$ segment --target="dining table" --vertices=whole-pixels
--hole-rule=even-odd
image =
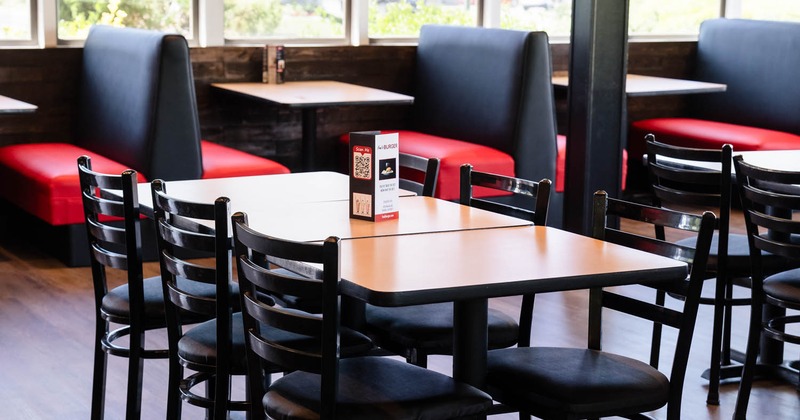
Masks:
[[[35,105],[12,98],[6,96],[0,95],[0,114],[25,113],[31,113],[37,110],[39,108]]]
[[[632,74],[626,74],[626,95],[629,97],[634,97],[668,95],[691,94],[724,92],[727,88],[726,84],[693,80]],[[552,82],[554,86],[562,88],[568,87],[569,79],[566,74],[557,74],[552,77]]]
[[[415,99],[411,96],[370,87],[355,84],[329,80],[311,80],[309,81],[292,81],[279,84],[274,84],[254,82],[242,82],[212,83],[211,87],[223,93],[262,101],[301,110],[302,128],[302,170],[315,170],[315,153],[317,122],[317,110],[324,107],[364,105],[411,105]]]
[[[454,302],[454,341],[453,374],[456,379],[477,386],[482,386],[487,356],[487,316],[488,298],[632,284],[645,284],[685,278],[689,270],[686,263],[547,226],[534,226],[528,221],[438,199],[407,194],[399,198],[399,218],[376,222],[349,218],[346,175],[330,172],[305,172],[294,174],[166,182],[167,194],[191,201],[210,202],[220,196],[230,197],[232,211],[244,211],[252,228],[265,234],[302,241],[321,241],[332,235],[341,238],[341,294],[348,301],[381,306],[402,306],[441,302]],[[138,190],[143,214],[152,214],[149,183],[141,183]]]

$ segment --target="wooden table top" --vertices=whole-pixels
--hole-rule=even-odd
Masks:
[[[407,104],[413,103],[414,98],[410,96],[383,90],[347,83],[335,81],[298,81],[279,84],[251,83],[212,83],[211,86],[218,89],[293,107],[310,107],[352,105]]]
[[[401,197],[398,201],[400,215],[398,219],[376,222],[349,218],[349,200],[306,203],[297,203],[287,206],[278,206],[247,213],[250,227],[258,231],[274,236],[297,241],[321,241],[330,236],[334,236],[344,239],[461,230],[483,229],[488,228],[532,225],[529,221],[429,197]]]
[[[341,241],[342,255],[341,272],[343,293],[377,305],[392,306],[516,295],[533,292],[537,293],[660,281],[686,277],[688,270],[686,263],[545,226],[528,226],[366,238]]]
[[[644,96],[670,95],[724,92],[726,89],[726,84],[713,83],[690,80],[648,76],[633,74],[628,74],[626,78],[626,94],[631,97]],[[553,84],[562,87],[567,87],[569,80],[567,75],[559,75],[553,77]]]
[[[0,113],[28,113],[36,111],[39,108],[35,105],[31,104],[18,100],[4,96],[0,95]]]

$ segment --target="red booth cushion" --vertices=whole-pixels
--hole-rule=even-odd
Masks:
[[[202,178],[206,179],[242,176],[265,175],[274,174],[286,174],[290,172],[287,167],[271,160],[257,156],[215,143],[203,140],[201,143],[203,170]]]
[[[557,160],[555,186],[555,191],[560,193],[564,192],[566,164],[566,146],[567,140],[565,135],[558,134],[557,137]],[[623,149],[622,166],[622,172],[621,189],[624,190],[626,186],[627,170],[627,151]]]
[[[19,207],[52,225],[83,223],[84,217],[81,199],[77,166],[77,158],[82,155],[90,156],[92,160],[92,168],[99,172],[114,174],[119,174],[129,168],[123,165],[85,149],[68,143],[33,143],[4,146],[0,150],[0,176],[3,180],[0,190],[1,195]],[[141,173],[137,175],[140,182],[147,181]]]
[[[650,133],[655,134],[657,141],[678,146],[687,147],[719,149],[726,143],[733,146],[734,151],[765,150],[777,150],[796,149],[800,148],[800,136],[785,132],[728,123],[689,118],[656,118],[632,122],[628,150],[637,159],[641,159],[644,153],[644,136]]]

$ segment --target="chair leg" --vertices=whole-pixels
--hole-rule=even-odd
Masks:
[[[105,322],[98,318],[96,325],[96,334],[94,346],[93,381],[92,396],[91,420],[102,420],[104,416],[105,390],[106,381],[107,359],[107,353],[103,350],[100,339],[105,335],[107,326]]]
[[[223,420],[227,418],[228,401],[230,400],[230,376],[225,372],[219,372],[219,369],[218,372],[214,379],[210,379],[209,382],[214,381],[214,419],[223,419]]]
[[[762,293],[759,287],[758,291],[754,279],[752,291],[752,299],[749,330],[746,349],[746,353],[735,409],[733,416],[733,420],[742,420],[746,419],[747,408],[749,401],[756,365],[760,342],[762,317]]]
[[[126,415],[126,419],[131,420],[139,419],[141,415],[142,386],[143,378],[143,361],[144,331],[135,331],[131,326],[129,349],[127,394]]]
[[[725,311],[723,332],[722,330],[721,364],[727,366],[732,364],[730,342],[731,344],[733,297],[733,291],[734,287],[732,279],[726,279],[725,290],[724,311]]]
[[[653,329],[651,341],[651,346],[650,365],[655,368],[658,368],[660,356],[660,346],[663,327],[661,323],[653,323]],[[659,305],[664,305],[665,301],[666,293],[661,290],[657,291],[655,303]]]
[[[707,397],[707,404],[714,405],[719,405],[719,392],[722,349],[724,339],[723,332],[723,324],[730,321],[730,301],[725,298],[730,285],[729,279],[722,277],[717,277],[715,287],[714,311],[711,352],[709,375],[709,385]],[[729,345],[725,346],[729,349]]]
[[[181,419],[182,404],[180,392],[180,382],[183,375],[183,370],[176,356],[170,355],[169,360],[169,373],[168,380],[167,403],[167,408],[166,419]]]

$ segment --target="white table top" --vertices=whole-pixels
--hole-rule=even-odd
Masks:
[[[257,231],[278,237],[298,241],[321,241],[332,235],[344,239],[380,236],[402,235],[433,232],[531,225],[528,221],[429,197],[402,197],[398,200],[399,218],[385,221],[377,222],[349,218],[349,200],[306,203],[296,203],[247,212],[250,227]],[[231,203],[235,212],[236,205]]]
[[[626,93],[629,97],[686,94],[724,92],[726,89],[726,85],[722,84],[680,79],[628,74],[626,78]],[[553,84],[557,86],[567,87],[569,80],[567,75],[553,76]]]
[[[165,182],[167,195],[184,200],[205,203],[211,203],[219,197],[228,197],[231,201],[232,210],[249,212],[300,203],[334,201],[349,201],[349,176],[336,172],[320,171],[283,174],[207,179],[172,181]],[[150,182],[138,184],[138,191],[140,207],[145,214],[152,214],[152,199]],[[400,196],[414,196],[413,192],[400,189]]]
[[[0,95],[0,113],[26,113],[33,112],[39,108],[35,105],[31,104],[11,98],[4,96]]]
[[[407,95],[336,81],[297,81],[280,84],[250,83],[212,83],[211,87],[294,107],[309,107],[351,105],[408,104],[413,103],[414,98]]]
[[[794,171],[800,171],[800,150],[762,150],[760,151],[751,151],[733,152],[733,156],[741,155],[745,162],[757,166],[775,170]],[[708,162],[686,161],[659,156],[658,160],[682,164],[689,166],[720,171],[721,165],[718,163]]]

